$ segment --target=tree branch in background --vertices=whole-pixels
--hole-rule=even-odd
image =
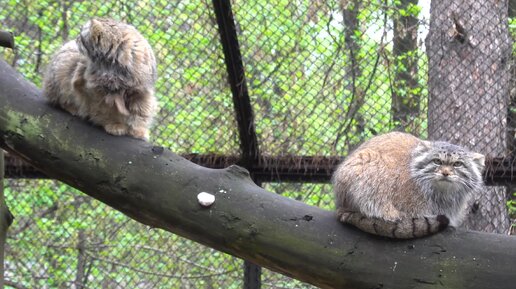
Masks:
[[[418,51],[418,19],[415,11],[411,11],[411,7],[417,7],[417,0],[402,0],[396,4],[396,8],[403,10],[405,14],[399,12],[392,14],[393,30],[393,69],[395,74],[391,89],[392,101],[391,108],[394,122],[397,129],[413,133],[417,135],[420,134],[422,129],[416,125],[415,121],[419,115],[421,98],[421,93],[418,89],[418,62],[419,58]]]

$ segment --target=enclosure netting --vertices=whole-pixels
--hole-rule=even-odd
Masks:
[[[437,1],[433,8],[441,12],[430,27],[430,4],[407,0],[326,1],[256,0],[254,1],[231,1],[250,99],[255,116],[256,133],[261,157],[342,157],[371,136],[394,130],[403,130],[425,138],[451,140],[493,157],[510,156],[513,148],[516,116],[514,84],[508,82],[509,72],[507,64],[512,62],[510,39],[499,39],[486,32],[495,30],[502,35],[513,18],[503,14],[503,7],[492,10],[495,1],[475,1]],[[0,1],[0,29],[14,32],[17,50],[0,49],[2,56],[29,80],[40,86],[43,72],[52,54],[62,43],[75,37],[83,23],[93,16],[110,17],[131,23],[149,40],[158,60],[158,79],[156,87],[160,110],[152,129],[151,142],[183,155],[230,156],[237,160],[240,153],[239,136],[218,27],[212,1],[18,1]],[[170,233],[144,226],[67,186],[52,180],[7,180],[7,203],[16,218],[9,232],[6,260],[6,279],[16,288],[243,288],[242,261]],[[331,185],[300,182],[293,183],[263,183],[265,189],[327,209],[333,209]],[[481,227],[488,230],[507,229],[505,189],[496,189],[480,202],[479,211],[489,208],[492,218],[483,218]],[[313,288],[308,285],[264,269],[261,288]],[[451,51],[432,47],[437,43],[442,46],[457,45],[456,50],[479,54],[469,58],[464,55],[446,55]],[[464,36],[461,27],[472,28],[479,20],[488,30]],[[463,78],[468,65],[478,66],[479,73]],[[487,65],[492,71],[492,76],[479,72],[484,70]],[[7,175],[15,176],[22,173],[14,168]],[[458,58],[470,59],[471,63],[457,62]],[[478,86],[477,78],[483,78],[485,86]],[[459,49],[461,45],[470,45],[470,50]],[[442,70],[428,69],[433,63]],[[429,94],[429,85],[433,85],[434,92]],[[511,37],[516,31],[510,24]]]

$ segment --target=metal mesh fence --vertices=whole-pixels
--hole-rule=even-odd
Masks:
[[[16,218],[9,231],[6,255],[6,278],[13,288],[193,288],[242,288],[242,262],[238,259],[167,232],[137,223],[119,212],[67,186],[51,180],[9,180],[6,184],[6,200]],[[328,184],[265,184],[265,188],[302,201],[328,209],[332,207],[331,188]],[[263,288],[315,288],[306,284],[264,269]]]
[[[35,84],[40,86],[45,67],[51,56],[63,43],[76,37],[82,25],[91,17],[111,17],[131,23],[146,37],[153,48],[158,62],[158,77],[156,89],[160,110],[151,130],[151,140],[155,143],[169,148],[178,153],[193,153],[198,152],[238,155],[238,141],[236,135],[236,122],[232,114],[233,109],[231,94],[229,89],[219,37],[211,1],[194,1],[171,3],[165,1],[143,4],[127,1],[90,2],[76,1],[40,1],[36,3],[20,1],[3,1],[0,5],[1,13],[0,24],[14,33],[18,51],[12,54],[10,50],[5,51],[4,58]]]
[[[448,140],[465,146],[491,156],[504,156],[508,151],[508,142],[506,138],[509,85],[509,58],[511,54],[511,41],[508,34],[507,17],[507,4],[502,2],[497,4],[493,2],[463,1],[462,5],[451,2],[434,2],[432,7],[435,13],[427,40],[427,48],[429,60],[429,108],[428,133],[431,138]],[[478,197],[465,226],[471,229],[502,233],[508,233],[510,225],[505,202],[507,196],[505,187],[488,189]]]
[[[8,247],[6,254],[6,278],[13,288],[217,288],[241,288],[242,278],[241,261],[230,256],[161,230],[149,228],[134,221],[115,210],[69,187],[55,181],[43,180],[12,180],[7,182],[6,191],[6,198],[16,219],[9,231]]]
[[[514,48],[510,47],[511,39],[516,36],[515,9],[508,9],[504,1],[431,1],[434,18],[430,21],[430,1],[398,0],[298,1],[286,0],[248,1],[232,0],[232,5],[252,107],[254,111],[259,148],[262,156],[318,156],[331,157],[344,156],[367,138],[392,130],[403,130],[425,138],[450,140],[494,157],[511,156],[516,146],[516,88],[514,84]],[[74,38],[85,21],[93,16],[110,17],[126,21],[137,27],[153,46],[158,62],[158,81],[156,86],[160,112],[151,131],[151,141],[182,154],[196,153],[239,156],[238,133],[217,24],[211,1],[36,1],[11,1],[0,2],[0,28],[15,32],[17,51],[0,50],[3,57],[35,84],[40,85],[44,68],[53,52],[65,41]],[[55,181],[10,180],[7,185],[8,204],[16,217],[8,242],[7,277],[14,284],[31,288],[242,288],[242,261],[165,232],[147,228]],[[508,227],[505,188],[489,190],[472,208],[474,216],[467,225],[472,229],[506,232]],[[327,209],[334,208],[329,184],[286,183],[264,183],[266,189]],[[262,280],[262,288],[309,288],[313,287],[264,269]],[[510,207],[514,213],[516,204],[513,200]]]
[[[393,20],[400,22],[399,8],[377,1],[272,1],[260,5],[247,1],[234,1],[234,8],[249,86],[254,108],[261,152],[270,155],[343,155],[358,144],[376,134],[402,128],[417,134],[423,133],[426,119],[426,105],[418,101],[410,113],[405,112],[402,104],[394,103],[392,99],[410,96],[418,99],[426,99],[426,91],[423,86],[426,78],[426,59],[423,49],[422,34],[427,27],[423,21],[415,20],[412,26],[403,32],[410,36],[410,45],[404,47],[393,40]],[[409,64],[423,67],[418,70],[407,72],[411,67],[401,68],[401,64]]]

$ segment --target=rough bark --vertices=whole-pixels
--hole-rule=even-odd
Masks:
[[[136,139],[111,136],[79,119],[46,105],[40,98],[39,90],[25,81],[4,62],[0,60],[0,146],[21,157],[50,176],[62,181],[105,203],[142,223],[169,231],[276,271],[323,288],[512,288],[516,282],[513,266],[515,255],[516,239],[506,236],[464,231],[449,230],[431,237],[415,240],[396,241],[373,237],[337,222],[334,212],[327,211],[263,190],[254,184],[245,170],[235,166],[219,170],[200,167],[167,150]],[[203,191],[215,194],[216,202],[207,209],[197,203],[197,194]]]
[[[465,0],[436,0],[431,3],[430,31],[427,40],[427,51],[429,58],[429,116],[428,125],[430,138],[446,140],[457,143],[491,156],[504,156],[506,151],[507,108],[509,81],[508,61],[510,57],[511,45],[508,32],[507,17],[507,1],[489,0],[485,1]],[[507,233],[510,227],[506,205],[506,189],[502,187],[486,189],[472,205],[470,213],[465,223],[466,228],[490,232]]]
[[[418,21],[417,17],[410,15],[404,16],[394,13],[393,24],[393,54],[395,61],[395,72],[392,91],[392,108],[393,119],[397,129],[418,134],[420,133],[418,128],[414,126],[414,120],[419,116],[421,95],[418,89],[418,66],[417,43]],[[405,10],[411,5],[417,5],[418,0],[401,0],[395,7]]]
[[[514,156],[516,152],[516,53],[513,51],[511,55],[510,68],[510,82],[509,87],[510,87],[508,112],[507,123],[508,128],[507,131],[507,144],[509,153]],[[516,16],[516,0],[509,0],[508,17],[514,19]],[[514,42],[514,36],[515,31],[513,30],[511,37]],[[516,187],[513,184],[512,188]],[[510,190],[514,192],[514,189]]]
[[[507,138],[509,154],[513,157],[516,155],[516,53],[513,49],[511,56],[510,67],[511,74],[510,75],[510,99],[508,111],[508,123]],[[508,12],[509,20],[516,18],[516,0],[509,0],[509,7]],[[514,193],[516,190],[516,184],[512,184],[508,186],[509,198],[516,202],[516,194]],[[511,226],[511,235],[516,235],[516,213],[512,213],[512,217],[510,213],[510,216],[512,225]],[[512,28],[511,33],[511,38],[514,43],[516,35],[516,30]]]

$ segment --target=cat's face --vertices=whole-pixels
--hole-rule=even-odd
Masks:
[[[426,187],[430,187],[434,191],[442,192],[475,191],[479,189],[482,185],[482,172],[484,168],[484,156],[480,154],[470,152],[459,146],[443,142],[424,142],[424,144],[418,146],[414,151],[412,155],[411,173],[418,183]]]

